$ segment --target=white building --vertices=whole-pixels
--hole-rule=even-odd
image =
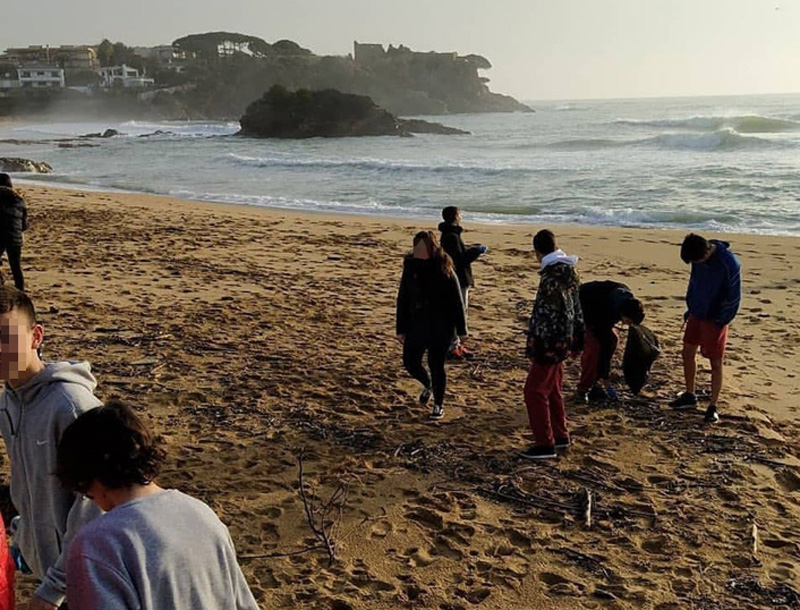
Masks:
[[[108,88],[115,86],[121,86],[125,88],[146,88],[155,84],[154,79],[141,76],[137,69],[124,65],[101,68],[98,72],[102,79],[102,86]]]
[[[65,78],[64,69],[51,66],[24,66],[17,69],[18,75],[19,86],[23,88],[65,88]]]
[[[174,48],[170,45],[162,45],[153,47],[133,47],[134,54],[145,59],[152,60],[162,64],[170,64],[177,60],[185,59],[185,53]]]

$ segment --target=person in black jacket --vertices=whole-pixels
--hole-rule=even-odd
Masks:
[[[469,300],[468,295],[470,288],[474,286],[471,264],[481,255],[488,251],[487,246],[481,245],[466,248],[461,236],[464,228],[460,225],[461,215],[459,208],[452,206],[447,206],[442,211],[443,222],[438,227],[441,233],[441,245],[444,250],[451,258],[460,284],[462,299],[464,303],[465,315],[467,314]],[[461,342],[458,336],[454,334],[450,347],[449,357],[456,359],[471,358],[472,354]]]
[[[432,419],[441,419],[443,415],[443,402],[446,386],[445,361],[453,332],[462,338],[467,336],[466,318],[459,283],[451,258],[441,249],[432,231],[423,231],[416,234],[413,241],[413,252],[406,256],[397,301],[396,330],[398,339],[403,345],[403,364],[410,375],[421,383],[423,388],[418,401],[425,406],[433,393],[434,403],[431,415]],[[426,350],[428,355],[429,374],[421,363]]]
[[[5,251],[8,258],[16,288],[24,291],[24,279],[21,264],[21,254],[23,242],[23,232],[28,229],[27,209],[24,199],[18,192],[14,190],[10,176],[4,173],[0,173],[0,258]]]
[[[581,285],[579,292],[586,328],[584,346],[581,361],[581,377],[578,386],[578,397],[581,402],[608,400],[619,400],[616,391],[609,383],[611,362],[618,345],[619,336],[615,327],[618,323],[629,324],[641,324],[645,316],[642,304],[634,295],[630,288],[624,284],[608,280],[587,282]]]

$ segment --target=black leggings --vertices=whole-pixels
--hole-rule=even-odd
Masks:
[[[420,382],[427,388],[432,389],[435,404],[442,406],[446,387],[446,378],[445,363],[447,354],[449,350],[449,342],[425,343],[406,340],[403,349],[403,363],[405,368],[412,377]],[[430,369],[430,375],[421,362],[426,349],[428,353],[428,365]]]
[[[16,288],[20,290],[24,290],[24,280],[21,265],[21,255],[22,245],[10,245],[0,244],[0,258],[5,250],[8,258]]]

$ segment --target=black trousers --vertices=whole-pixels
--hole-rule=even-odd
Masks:
[[[445,363],[449,347],[449,340],[424,342],[407,339],[404,344],[403,353],[403,364],[408,373],[426,387],[432,390],[435,404],[442,405],[446,388],[446,378]],[[422,364],[423,358],[426,351],[430,375]]]
[[[4,251],[7,255],[13,276],[15,287],[20,290],[24,290],[24,279],[21,264],[21,254],[22,246],[18,245],[4,244],[0,243],[0,256],[1,258]]]

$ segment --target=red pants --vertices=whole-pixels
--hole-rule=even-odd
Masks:
[[[554,447],[555,438],[565,438],[569,437],[562,393],[563,371],[563,363],[552,365],[545,365],[534,362],[531,366],[524,390],[524,396],[530,424],[537,446]]]
[[[686,327],[684,337],[684,344],[700,347],[701,355],[711,360],[722,360],[725,353],[728,334],[728,326],[720,328],[714,322],[707,320],[700,320],[692,315],[690,315]]]
[[[610,374],[611,361],[618,345],[619,338],[618,331],[614,328],[606,339],[608,343],[604,346],[593,330],[586,330],[584,337],[584,347],[581,357],[581,375],[577,392],[588,393],[599,379],[607,379]]]

